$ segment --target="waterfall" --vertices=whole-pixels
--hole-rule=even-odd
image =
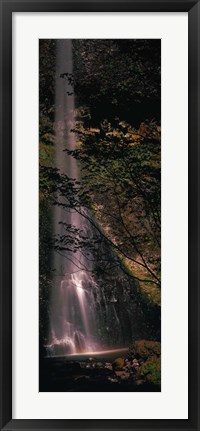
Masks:
[[[143,315],[137,301],[133,296],[133,286],[130,282],[129,277],[124,274],[119,265],[116,257],[108,244],[104,241],[99,247],[99,255],[114,263],[114,268],[107,276],[103,275],[94,277],[92,269],[92,255],[83,256],[81,251],[62,253],[54,251],[53,256],[53,268],[52,289],[50,311],[50,319],[49,340],[46,349],[48,356],[80,354],[96,352],[102,350],[106,351],[111,347],[126,347],[134,337],[145,334]],[[74,180],[81,180],[77,160],[66,152],[66,148],[72,151],[76,148],[76,138],[72,130],[75,124],[74,114],[75,110],[73,89],[70,84],[66,74],[73,77],[72,40],[57,40],[56,73],[55,124],[55,166],[64,174]],[[67,209],[60,205],[55,205],[53,212],[54,230],[54,235],[59,237],[66,234],[66,228],[63,222],[84,233],[87,238],[92,237],[94,228],[87,219],[92,217],[84,207],[79,213],[71,209]],[[58,195],[61,204],[65,204]],[[80,213],[84,213],[83,217]]]
[[[53,262],[54,266],[53,289],[51,303],[50,328],[49,341],[47,351],[49,355],[64,355],[97,350],[99,346],[97,339],[95,320],[95,293],[97,286],[90,272],[84,271],[85,263],[83,257],[80,252],[70,253],[64,256],[54,251]],[[68,73],[71,77],[73,73],[72,48],[72,41],[66,40],[57,40],[56,75],[56,97],[55,104],[56,108],[55,119],[55,157],[56,167],[62,173],[75,180],[79,180],[79,171],[76,159],[66,154],[65,149],[74,150],[76,146],[75,135],[71,130],[74,126],[74,97],[73,90],[70,86],[65,74]],[[56,205],[54,209],[54,234],[58,236],[66,234],[64,226],[61,222],[71,223],[76,229],[87,230],[86,221],[79,214],[72,210],[67,211],[62,206]]]

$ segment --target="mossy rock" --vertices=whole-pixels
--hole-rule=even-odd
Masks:
[[[160,386],[161,382],[161,363],[160,358],[156,357],[152,357],[142,364],[140,371],[140,376],[145,378],[146,381],[155,385]]]
[[[139,360],[143,360],[145,361],[151,357],[160,357],[161,353],[161,346],[160,342],[156,341],[142,340],[138,340],[133,343],[129,350],[130,355],[135,358]]]

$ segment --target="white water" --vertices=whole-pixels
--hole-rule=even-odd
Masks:
[[[92,270],[94,269],[92,261],[95,257],[88,253],[85,258],[79,249],[76,253],[62,251],[61,253],[55,251],[53,255],[53,269],[52,290],[50,312],[50,319],[49,340],[46,346],[47,356],[75,355],[110,351],[111,348],[120,348],[126,346],[132,338],[132,334],[140,333],[140,319],[133,319],[133,315],[136,315],[136,304],[130,301],[129,293],[131,288],[128,281],[117,267],[109,272],[109,276],[103,275],[94,278]],[[73,73],[72,51],[72,40],[58,40],[57,45],[55,119],[55,165],[62,173],[75,180],[80,180],[79,168],[76,159],[65,152],[66,148],[73,151],[76,147],[75,134],[71,131],[75,124],[74,111],[74,99],[73,90],[65,77],[61,78],[60,74]],[[55,205],[53,217],[54,223],[54,235],[59,237],[63,235],[68,235],[64,223],[69,224],[85,233],[86,238],[92,238],[94,234],[94,228],[86,218],[92,216],[85,208],[81,208],[81,213],[85,213],[86,217],[73,210],[66,209],[61,205]],[[108,246],[103,243],[98,246],[97,264],[100,255],[98,265],[102,265],[101,257],[116,265],[116,258]],[[61,204],[66,204],[66,197],[56,197]]]
[[[98,295],[97,286],[90,272],[83,269],[87,267],[83,257],[80,252],[61,255],[57,252],[54,253],[54,267],[53,288],[51,304],[50,327],[49,342],[47,348],[48,355],[58,355],[73,354],[96,351],[100,348],[97,339],[97,334],[95,322],[95,299]],[[73,157],[66,154],[65,149],[74,150],[76,146],[75,135],[71,130],[74,126],[74,95],[68,95],[67,91],[71,93],[74,90],[69,86],[66,78],[61,78],[60,74],[67,73],[73,73],[72,54],[72,45],[70,40],[57,40],[56,86],[56,99],[55,103],[56,107],[55,123],[56,145],[56,166],[61,172],[71,178],[78,180],[79,176],[79,172],[77,162]],[[65,227],[58,222],[70,223],[77,228],[82,230],[86,229],[86,220],[78,214],[56,205],[54,211],[54,231],[55,235],[59,235],[66,234]]]

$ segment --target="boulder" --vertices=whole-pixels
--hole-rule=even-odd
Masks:
[[[115,375],[118,377],[119,377],[123,380],[128,380],[130,376],[130,373],[125,371],[115,371]]]
[[[112,370],[112,364],[107,362],[105,364],[105,368],[109,370]]]
[[[101,362],[97,362],[96,365],[97,368],[104,368],[104,364]]]
[[[118,358],[114,360],[112,364],[113,371],[114,370],[123,370],[123,368],[125,365],[125,359],[123,358]]]
[[[136,371],[139,367],[139,363],[137,359],[133,359],[132,364],[132,366]]]

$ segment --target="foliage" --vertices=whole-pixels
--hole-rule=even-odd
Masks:
[[[107,40],[83,39],[83,40],[73,40],[74,52],[74,88],[76,96],[78,100],[78,106],[83,105],[89,107],[91,115],[91,123],[97,125],[106,117],[114,125],[115,118],[118,117],[129,122],[135,126],[137,126],[147,118],[155,118],[160,121],[160,73],[161,69],[160,56],[160,40],[144,40],[140,39],[132,40]]]
[[[52,226],[51,207],[52,209],[51,197],[49,193],[49,189],[51,185],[48,178],[45,176],[44,171],[48,166],[52,167],[54,156],[54,131],[53,127],[54,109],[54,96],[55,66],[55,53],[56,43],[52,40],[41,39],[39,45],[39,53],[40,57],[39,68],[39,89],[40,93],[39,106],[40,121],[39,126],[39,178],[40,182],[39,195],[39,269],[40,273],[39,288],[40,316],[39,314],[40,340],[41,347],[47,342],[49,318],[49,302],[51,287],[51,261],[52,239]]]
[[[160,357],[153,357],[149,359],[142,365],[141,370],[141,375],[145,377],[147,381],[156,385],[160,386],[161,382],[161,362]]]
[[[40,93],[39,102],[39,108],[40,116],[46,117],[46,120],[50,119],[52,121],[54,118],[55,89],[55,79],[56,57],[56,41],[52,39],[40,39],[39,48],[39,59],[40,57],[39,66],[39,95]]]
[[[160,228],[160,169],[159,165],[160,155],[160,141],[154,142],[144,138],[138,143],[132,143],[132,135],[127,136],[122,133],[105,133],[103,139],[95,133],[77,132],[81,135],[80,139],[82,143],[80,147],[73,151],[66,150],[69,157],[75,157],[80,164],[82,173],[81,182],[54,171],[50,174],[54,179],[53,193],[58,192],[60,197],[54,202],[63,207],[68,211],[74,210],[92,226],[92,235],[76,226],[63,222],[67,234],[61,236],[56,243],[56,247],[59,251],[82,252],[91,259],[91,253],[95,262],[97,259],[97,245],[103,241],[109,244],[122,260],[126,260],[135,263],[145,270],[145,281],[151,281],[160,286],[159,276]],[[153,248],[157,258],[157,264],[151,262],[150,258],[146,252],[148,245],[151,250],[151,257]],[[126,265],[121,265],[122,270],[126,272]],[[111,259],[109,267],[113,265],[113,259]],[[57,190],[54,189],[57,183]],[[102,261],[100,267],[103,268]]]

